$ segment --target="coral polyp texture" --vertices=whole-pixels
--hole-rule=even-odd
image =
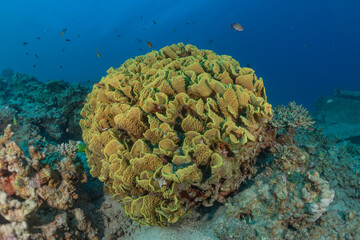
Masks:
[[[256,172],[256,157],[263,145],[266,124],[272,117],[271,105],[267,101],[263,80],[257,77],[251,68],[241,68],[238,62],[228,55],[218,55],[209,50],[200,50],[194,46],[179,43],[128,60],[117,69],[111,68],[107,71],[108,75],[102,78],[99,84],[94,85],[93,90],[87,97],[85,105],[81,112],[82,118],[80,122],[83,133],[83,139],[87,146],[86,152],[92,176],[97,177],[104,183],[107,191],[116,199],[122,202],[127,215],[142,225],[155,225],[166,226],[177,221],[197,206],[212,206],[215,201],[224,202],[227,195],[237,189],[242,182]]]

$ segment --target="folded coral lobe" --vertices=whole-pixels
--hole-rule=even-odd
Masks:
[[[102,89],[95,86],[88,96],[84,107],[81,112],[82,118],[80,122],[83,133],[83,139],[87,146],[86,152],[92,175],[105,183],[109,192],[117,199],[123,202],[126,214],[139,223],[145,225],[155,225],[164,226],[177,221],[192,209],[200,205],[210,206],[216,201],[222,201],[248,177],[255,172],[256,155],[261,144],[263,131],[267,121],[272,117],[271,105],[267,101],[263,81],[255,75],[254,70],[240,67],[239,63],[229,56],[216,54],[209,50],[200,50],[194,46],[178,43],[129,60],[117,69],[109,68],[107,76],[101,79]]]

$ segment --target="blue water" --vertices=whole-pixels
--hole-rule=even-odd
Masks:
[[[358,69],[360,65],[360,48],[359,44],[360,30],[360,2],[356,0],[338,1],[308,0],[296,1],[292,0],[210,1],[199,0],[195,1],[141,1],[137,0],[127,1],[83,1],[48,1],[2,0],[0,7],[0,69],[11,68],[18,72],[31,74],[43,82],[52,79],[62,79],[69,82],[81,82],[85,81],[98,82],[108,68],[120,66],[126,59],[145,54],[151,50],[145,42],[150,41],[156,51],[167,45],[180,42],[192,44],[202,49],[210,49],[219,54],[231,55],[243,66],[249,65],[264,79],[269,102],[274,105],[285,104],[292,100],[309,107],[322,95],[331,95],[335,88],[354,90],[360,90]],[[245,31],[239,32],[231,30],[230,23],[240,22]],[[62,38],[58,37],[63,28],[68,29]],[[96,48],[102,56],[97,58]]]

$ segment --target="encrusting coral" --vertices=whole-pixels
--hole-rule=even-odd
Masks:
[[[97,177],[105,183],[107,191],[116,199],[123,202],[126,213],[140,224],[165,226],[176,221],[197,205],[211,206],[215,201],[224,202],[227,195],[237,189],[242,182],[256,172],[255,166],[257,154],[265,147],[264,128],[272,116],[271,106],[267,101],[263,80],[257,77],[252,69],[240,67],[239,63],[229,56],[216,54],[209,50],[199,50],[195,46],[178,43],[129,60],[117,69],[109,68],[108,73],[87,97],[80,123],[83,133],[83,139],[87,146],[86,152],[92,176]]]

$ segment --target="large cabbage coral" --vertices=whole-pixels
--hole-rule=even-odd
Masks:
[[[263,80],[257,78],[252,69],[240,67],[239,63],[229,56],[224,55],[220,56],[209,50],[200,50],[193,46],[180,43],[128,60],[119,69],[109,68],[108,73],[88,96],[81,114],[83,118],[80,122],[83,132],[83,139],[88,146],[87,153],[91,174],[104,182],[107,190],[113,197],[122,202],[126,213],[140,224],[165,226],[176,221],[198,205],[210,206],[216,201],[223,202],[226,196],[238,188],[241,183],[255,172],[256,156],[263,145],[266,122],[272,117],[271,105],[267,103]]]

